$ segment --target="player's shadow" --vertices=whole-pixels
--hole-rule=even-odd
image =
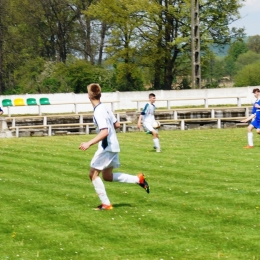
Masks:
[[[133,205],[128,203],[119,203],[117,204],[113,204],[113,208],[127,207],[133,207]]]

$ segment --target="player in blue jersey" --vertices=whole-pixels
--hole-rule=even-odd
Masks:
[[[99,176],[102,172],[102,176],[105,181],[114,182],[120,182],[138,184],[149,193],[149,186],[142,173],[138,174],[137,176],[119,172],[113,173],[113,168],[119,167],[119,156],[120,148],[115,129],[120,127],[120,124],[110,109],[100,102],[101,94],[101,88],[99,84],[93,83],[87,87],[89,97],[94,109],[94,115],[93,120],[97,130],[97,135],[88,142],[82,142],[78,148],[84,151],[90,148],[94,144],[98,143],[98,148],[90,164],[90,168],[89,177],[102,204],[95,209],[98,210],[110,210],[113,208],[107,195],[105,187],[102,180]]]
[[[254,148],[253,139],[253,134],[252,130],[255,128],[257,133],[260,134],[260,91],[258,88],[254,88],[256,89],[253,89],[253,93],[256,99],[256,100],[252,108],[252,115],[247,118],[241,121],[242,122],[248,122],[251,120],[252,120],[249,125],[248,128],[248,145],[243,148]]]
[[[146,104],[139,117],[137,126],[138,126],[139,130],[141,127],[141,122],[143,125],[143,129],[144,127],[145,131],[151,133],[153,137],[154,148],[156,149],[156,152],[161,152],[160,143],[159,139],[158,130],[153,128],[153,123],[155,120],[154,113],[155,115],[155,110],[156,108],[154,104],[156,100],[156,98],[155,94],[151,93],[149,95],[149,103]]]

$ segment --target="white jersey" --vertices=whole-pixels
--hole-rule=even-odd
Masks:
[[[118,141],[115,130],[114,125],[117,121],[116,117],[114,115],[111,110],[107,108],[104,104],[100,103],[95,107],[94,108],[94,114],[93,121],[96,127],[97,127],[97,131],[100,132],[101,129],[108,129],[108,136],[99,142],[98,147],[110,152],[120,152],[119,142]]]
[[[141,113],[142,117],[143,123],[152,125],[152,124],[155,120],[155,119],[154,115],[155,111],[156,108],[154,104],[147,103]]]

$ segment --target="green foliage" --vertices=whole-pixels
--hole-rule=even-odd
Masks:
[[[234,61],[235,62],[239,56],[240,55],[247,52],[248,50],[247,44],[242,40],[238,40],[238,41],[233,42],[230,46],[228,50],[228,57]]]
[[[107,193],[115,208],[110,211],[97,212],[92,209],[100,203],[88,176],[89,163],[97,147],[94,146],[84,153],[78,149],[80,143],[93,137],[92,135],[76,136],[19,138],[3,138],[0,144],[1,170],[0,174],[1,192],[0,259],[48,259],[63,260],[67,259],[124,260],[141,260],[176,259],[181,260],[260,259],[258,236],[260,231],[259,218],[260,213],[259,192],[259,159],[257,155],[260,144],[260,139],[255,139],[255,151],[241,148],[246,142],[246,129],[195,130],[187,131],[159,131],[163,153],[154,154],[151,137],[142,132],[118,134],[121,147],[120,159],[121,167],[114,172],[124,172],[136,175],[140,170],[145,174],[151,187],[149,196],[139,185],[121,183],[105,182]]]
[[[248,49],[252,51],[258,53],[256,54],[260,54],[260,35],[254,35],[256,36],[252,36],[248,37],[248,40],[247,45]]]
[[[70,63],[66,64],[62,63],[57,64],[54,74],[60,81],[64,85],[66,85],[70,87],[74,93],[85,93],[87,85],[91,84],[91,83],[95,82],[99,83],[102,87],[102,91],[106,92],[107,91],[115,91],[117,86],[113,86],[112,81],[113,76],[112,71],[96,66],[91,65],[89,62],[82,60],[75,60]]]
[[[144,90],[142,76],[142,74],[139,68],[138,68],[133,64],[124,64],[122,63],[117,65],[115,69],[116,81],[117,89],[120,91],[133,91]]]
[[[14,93],[16,92],[9,88],[8,91],[12,93],[12,94],[31,93],[41,93],[41,84],[40,79],[39,79],[42,72],[44,71],[45,63],[44,59],[39,57],[34,58],[36,59],[29,59],[25,64],[21,66],[16,70],[15,71],[14,75],[15,85],[20,87],[19,89],[19,93]]]
[[[245,66],[239,71],[238,71],[236,76],[235,77],[235,86],[239,87],[248,86],[259,86],[260,84],[260,63],[259,61]]]
[[[260,54],[257,53],[249,50],[249,51],[245,52],[247,53],[242,53],[242,54],[238,56],[236,63],[236,68],[237,66],[238,70],[240,70],[245,66],[251,64],[252,64],[260,60]]]
[[[225,69],[226,64],[224,59],[222,58],[216,57],[214,53],[213,52],[209,50],[203,55],[201,63],[201,70],[202,78],[205,80],[205,84],[203,84],[203,88],[218,88],[220,83],[221,79],[227,75],[228,75]]]

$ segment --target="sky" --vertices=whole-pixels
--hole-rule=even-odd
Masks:
[[[247,0],[243,3],[243,7],[239,9],[239,12],[241,16],[241,19],[233,23],[232,23],[230,27],[235,27],[240,28],[244,27],[246,35],[249,36],[260,35],[260,0]]]

